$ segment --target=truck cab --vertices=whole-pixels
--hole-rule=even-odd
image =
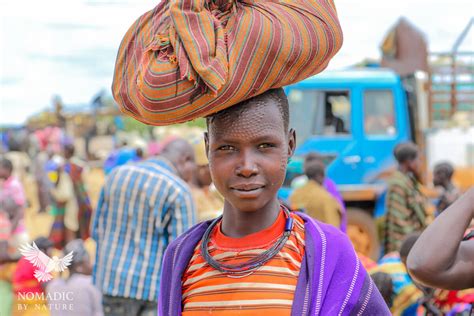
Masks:
[[[381,197],[385,188],[383,177],[396,168],[396,163],[393,157],[393,149],[398,143],[410,140],[413,136],[407,93],[399,76],[393,70],[364,68],[365,69],[348,69],[337,71],[327,71],[286,88],[290,107],[290,126],[296,130],[297,144],[296,152],[289,165],[286,179],[283,188],[279,191],[280,198],[287,199],[293,190],[295,179],[303,174],[303,163],[305,155],[311,152],[322,154],[327,163],[326,175],[337,184],[345,202],[348,215],[348,233],[351,238],[363,238],[359,246],[353,240],[356,250],[375,258],[379,255],[378,238],[373,217],[383,215],[383,201]]]

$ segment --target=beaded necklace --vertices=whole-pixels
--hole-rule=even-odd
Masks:
[[[212,258],[212,257],[209,253],[208,245],[210,236],[213,229],[218,223],[222,219],[222,215],[214,220],[209,226],[203,236],[201,242],[201,254],[207,263],[215,269],[226,274],[233,275],[252,272],[254,271],[263,265],[276,255],[283,247],[290,236],[293,226],[293,219],[290,215],[290,211],[285,207],[281,206],[286,215],[286,219],[284,231],[282,235],[269,249],[257,256],[245,262],[233,265],[229,264],[220,263]]]

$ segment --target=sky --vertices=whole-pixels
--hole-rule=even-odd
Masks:
[[[110,92],[116,54],[121,40],[128,28],[138,16],[154,7],[159,2],[144,0],[68,0],[16,1],[0,0],[0,124],[20,124],[25,122],[27,118],[51,106],[51,101],[54,95],[60,95],[66,106],[87,104],[100,90]],[[386,33],[400,16],[404,16],[413,24],[423,31],[429,43],[429,51],[445,51],[450,50],[457,36],[464,28],[474,13],[474,1],[470,0],[335,0],[344,35],[344,43],[342,49],[331,62],[329,69],[335,69],[345,67],[367,58],[380,58],[379,46]],[[474,50],[474,32],[471,32],[468,41],[463,45],[467,49]]]

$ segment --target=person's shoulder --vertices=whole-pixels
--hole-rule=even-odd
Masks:
[[[176,173],[172,167],[170,167],[168,163],[160,159],[149,159],[130,164],[128,165],[146,172],[148,172],[149,176],[163,178],[164,182],[165,181],[171,182],[180,186],[184,185],[187,186],[183,180]]]
[[[330,251],[337,252],[345,251],[348,249],[353,249],[353,247],[348,236],[339,229],[332,225],[327,224],[314,219],[307,215],[302,213],[297,212],[296,214],[301,217],[304,222],[305,226],[305,233],[310,235],[313,240],[317,240],[329,245],[330,243],[331,247],[335,247]]]
[[[396,171],[387,181],[387,186],[389,191],[395,189],[404,189],[410,186],[410,180],[408,176],[398,171]]]

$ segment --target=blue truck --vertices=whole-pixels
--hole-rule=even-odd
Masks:
[[[355,68],[336,71],[327,71],[285,88],[290,104],[290,126],[295,128],[297,136],[297,149],[289,165],[285,182],[279,193],[281,199],[287,199],[294,188],[295,178],[300,178],[303,173],[303,163],[305,155],[311,152],[316,152],[322,155],[327,162],[326,175],[336,183],[346,205],[348,220],[348,233],[357,251],[373,258],[377,258],[380,252],[379,240],[375,221],[384,214],[384,193],[386,185],[384,179],[397,167],[393,155],[393,149],[398,143],[410,140],[420,143],[418,132],[424,126],[423,119],[426,115],[425,96],[418,94],[422,89],[416,88],[422,86],[423,76],[401,79],[394,71],[386,69],[365,68],[359,69]]]

